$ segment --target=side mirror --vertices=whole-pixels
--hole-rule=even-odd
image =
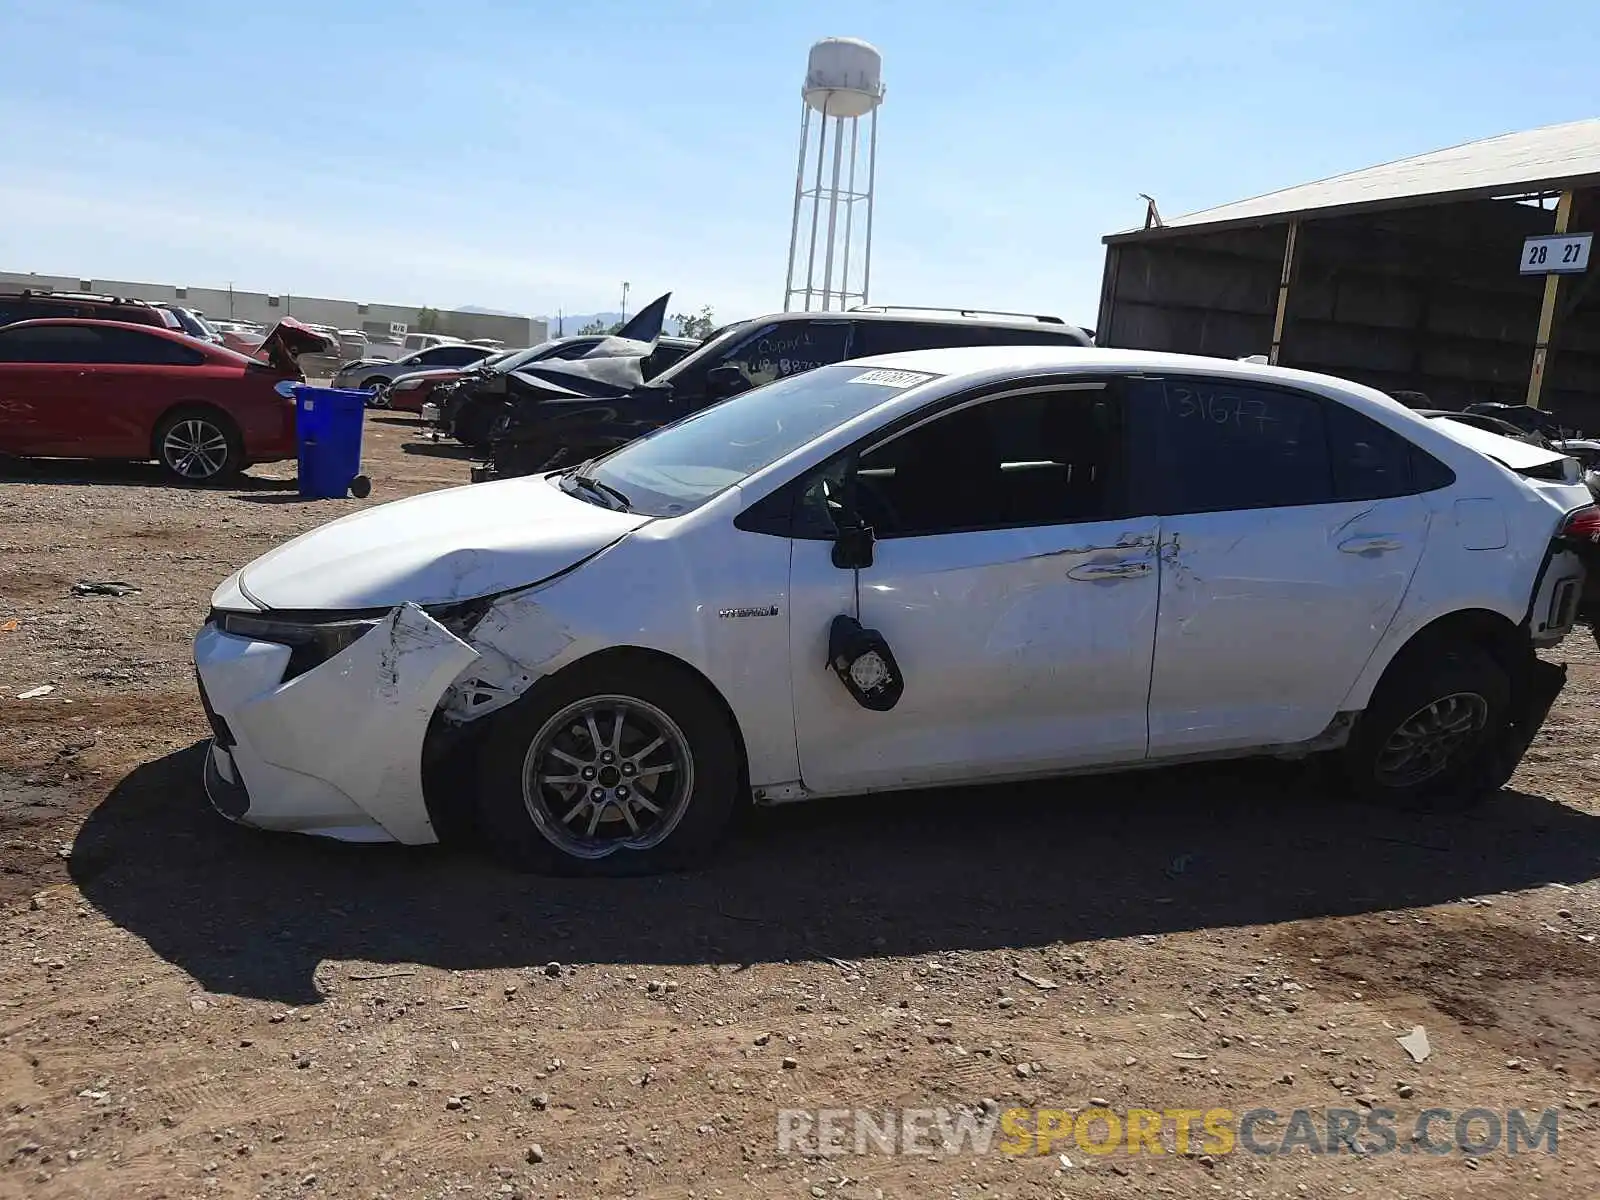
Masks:
[[[879,631],[865,628],[854,618],[841,615],[833,619],[829,632],[829,665],[858,704],[872,711],[884,712],[893,708],[904,693],[905,682],[888,643]]]
[[[747,381],[738,367],[725,364],[711,368],[706,374],[706,392],[708,396],[717,399],[725,398],[747,389]]]
[[[828,512],[836,533],[831,555],[832,564],[841,569],[862,569],[873,565],[874,559],[875,530],[863,522],[849,495],[835,492],[830,483],[824,482],[824,497]]]

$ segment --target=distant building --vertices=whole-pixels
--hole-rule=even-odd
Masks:
[[[416,307],[284,294],[277,295],[233,290],[0,271],[0,288],[89,292],[181,304],[218,320],[246,320],[269,326],[285,315],[304,322],[360,331],[375,339],[419,330],[420,310]],[[512,346],[532,346],[547,339],[546,322],[532,318],[440,309],[437,331],[466,339],[493,338]]]
[[[1282,365],[1340,375],[1384,390],[1421,393],[1432,407],[1455,408],[1482,401],[1550,407],[1586,429],[1600,429],[1600,262],[1589,264],[1593,236],[1600,224],[1600,117],[1493,137],[1166,220],[1149,203],[1144,227],[1109,235],[1096,341],[1105,346],[1166,350],[1230,358],[1261,354]]]

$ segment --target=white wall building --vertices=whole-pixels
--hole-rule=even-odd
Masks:
[[[418,307],[341,300],[288,294],[275,295],[222,288],[191,287],[115,280],[80,278],[0,271],[0,290],[78,291],[181,304],[218,320],[246,320],[269,326],[284,316],[344,330],[359,330],[373,337],[389,336],[393,326],[416,332],[421,316]],[[441,332],[464,338],[495,338],[511,346],[532,346],[547,339],[547,323],[537,319],[439,309]]]

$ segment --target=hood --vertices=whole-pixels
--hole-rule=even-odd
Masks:
[[[608,398],[619,397],[643,385],[642,355],[637,354],[627,357],[603,357],[533,363],[503,377],[505,390],[512,398]]]
[[[330,338],[291,318],[285,317],[267,333],[256,353],[280,371],[299,374],[298,357],[304,354],[326,353],[336,348],[335,342]]]
[[[637,313],[611,336],[617,338],[650,343],[654,343],[661,334],[664,323],[667,305],[672,295],[668,292],[659,297]]]
[[[459,378],[471,372],[471,367],[458,368],[430,368],[406,371],[396,376],[394,382],[409,381],[439,381]]]
[[[237,581],[246,598],[261,608],[283,610],[355,610],[393,607],[408,601],[423,605],[470,599],[538,582],[601,550],[650,520],[647,516],[609,510],[561,492],[553,477],[532,476],[433,492],[356,512],[288,542],[244,567]],[[214,602],[229,588],[224,583]]]

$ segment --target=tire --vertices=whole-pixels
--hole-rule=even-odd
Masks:
[[[1511,682],[1506,670],[1487,651],[1472,643],[1455,643],[1416,647],[1405,652],[1390,666],[1342,753],[1343,775],[1359,799],[1390,807],[1426,811],[1450,811],[1468,808],[1497,791],[1505,783],[1496,767],[1498,743],[1506,732],[1510,714]]]
[[[205,406],[194,406],[176,410],[163,417],[156,427],[153,439],[154,456],[168,474],[181,483],[193,485],[225,480],[235,476],[244,468],[245,458],[242,440],[234,421],[219,410]]]
[[[358,390],[379,392],[390,382],[386,377],[380,376],[373,376],[363,382]]]
[[[456,415],[452,424],[452,436],[463,445],[476,449],[486,447],[498,413],[490,405],[480,402],[476,403],[468,401]]]
[[[737,738],[724,707],[704,682],[686,669],[643,657],[607,656],[567,669],[538,683],[514,705],[496,715],[479,759],[478,804],[480,827],[497,856],[517,869],[552,875],[626,877],[686,869],[704,861],[719,842],[734,814],[742,771]],[[625,715],[620,734],[613,719],[619,711]]]

